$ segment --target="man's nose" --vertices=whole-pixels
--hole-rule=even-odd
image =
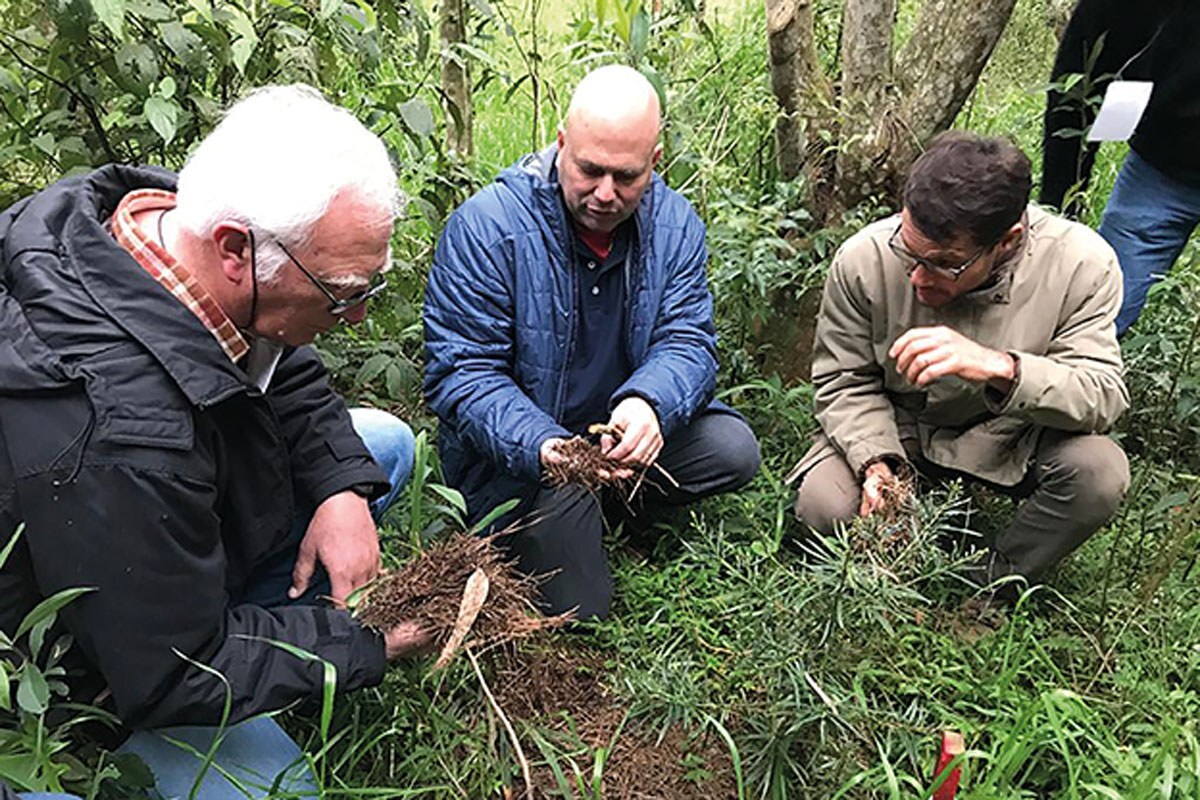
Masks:
[[[364,320],[367,314],[367,303],[363,303],[348,310],[341,315],[341,318],[345,324],[352,325],[358,324]]]
[[[615,198],[613,177],[607,173],[599,181],[593,191],[594,196],[601,202],[607,203]]]
[[[935,282],[935,277],[931,271],[923,265],[918,264],[909,276],[910,284],[917,288],[927,288]]]

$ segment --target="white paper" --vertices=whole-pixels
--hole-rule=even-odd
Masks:
[[[1153,88],[1153,82],[1145,81],[1115,81],[1110,83],[1101,108],[1086,138],[1091,142],[1110,141],[1123,141],[1129,139],[1135,130],[1148,104]]]

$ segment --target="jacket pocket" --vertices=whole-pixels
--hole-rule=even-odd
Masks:
[[[99,437],[104,441],[115,444],[149,447],[158,447],[176,450],[191,450],[194,439],[194,423],[190,412],[163,408],[131,408],[105,414],[99,428]]]

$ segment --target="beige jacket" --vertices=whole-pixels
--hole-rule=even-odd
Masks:
[[[874,223],[847,240],[836,255],[827,281],[816,330],[813,367],[816,414],[823,433],[788,478],[793,481],[830,454],[842,453],[856,474],[869,462],[885,456],[904,458],[906,440],[931,462],[1004,486],[1016,485],[1025,474],[1042,428],[1084,432],[1106,432],[1130,404],[1113,322],[1121,303],[1121,277],[1114,252],[1093,230],[1029,206],[1029,229],[1020,254],[1005,266],[996,283],[965,295],[937,310],[918,303],[900,262],[886,244],[899,222],[898,216]],[[943,324],[986,346],[1014,354],[1019,360],[1019,378],[1009,395],[953,377],[939,380],[924,390],[907,383],[887,354],[892,343],[910,328]]]

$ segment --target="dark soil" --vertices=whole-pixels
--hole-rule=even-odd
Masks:
[[[601,653],[577,646],[540,642],[521,646],[520,652],[499,655],[494,678],[489,681],[500,705],[515,726],[531,766],[536,798],[561,797],[557,780],[530,736],[529,727],[534,727],[561,752],[576,752],[572,758],[586,786],[591,786],[594,753],[599,748],[611,748],[603,766],[603,797],[607,800],[663,800],[686,799],[723,800],[737,796],[730,756],[721,739],[714,732],[700,737],[673,725],[662,735],[633,719],[626,719],[628,710],[608,685],[606,676],[613,670]],[[575,771],[563,756],[558,765],[572,782]],[[524,798],[524,786],[514,786],[508,797]]]

